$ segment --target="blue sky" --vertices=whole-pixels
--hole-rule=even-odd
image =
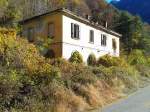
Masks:
[[[107,2],[111,2],[113,0],[106,0]],[[119,1],[121,0],[117,0],[115,1]]]
[[[111,2],[113,0],[106,0],[107,2]]]

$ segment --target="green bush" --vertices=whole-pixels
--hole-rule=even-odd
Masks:
[[[147,60],[148,61],[148,65],[150,68],[150,58],[149,56]]]
[[[137,83],[138,83],[137,77],[139,76],[139,73],[135,68],[131,67],[125,67],[127,68],[115,66],[107,68],[105,67],[100,66],[100,68],[99,66],[95,72],[98,78],[99,76],[99,79],[103,80],[105,80],[103,81],[111,86],[119,88],[118,87],[122,85],[116,83],[120,83],[121,82],[125,88],[123,89],[131,88],[129,89],[134,89],[132,88],[137,87]]]
[[[89,66],[93,66],[96,65],[96,56],[94,54],[90,54],[87,60],[87,62]]]
[[[44,57],[40,55],[39,51],[37,50],[36,46],[30,43],[25,39],[21,38],[17,38],[13,35],[15,35],[13,32],[8,30],[7,33],[5,30],[4,34],[1,30],[0,33],[0,63],[4,66],[11,67],[17,69],[26,69],[26,70],[28,73],[29,74],[41,73],[50,72],[51,65],[48,63],[46,61]]]
[[[84,111],[86,108],[98,106],[102,103],[107,101],[106,99],[110,100],[113,93],[114,97],[116,93],[119,93],[118,90],[122,91],[125,88],[130,89],[135,88],[138,82],[139,74],[142,76],[150,77],[149,72],[150,74],[149,67],[138,64],[135,66],[129,66],[123,58],[112,57],[108,55],[99,58],[98,63],[96,60],[95,55],[91,54],[88,59],[88,64],[93,66],[87,66],[81,64],[83,61],[82,57],[79,52],[75,51],[71,56],[70,60],[72,63],[60,58],[51,60],[41,56],[36,47],[36,46],[30,43],[26,40],[21,38],[16,38],[15,33],[7,31],[0,32],[0,111],[21,112],[30,112],[28,111],[37,112],[49,111],[52,112],[75,112]],[[94,66],[97,63],[99,66]],[[148,63],[150,61],[147,57]],[[107,92],[107,98],[105,97]],[[136,59],[134,55],[132,56]]]
[[[137,49],[137,50],[132,51],[129,55],[128,58],[128,63],[132,65],[141,64],[146,65],[147,64],[147,60],[143,52],[143,51]]]
[[[70,62],[78,64],[76,63],[83,63],[83,58],[81,54],[77,51],[73,52],[69,60],[70,60]]]
[[[125,67],[129,65],[125,62],[125,60],[119,57],[112,57],[108,55],[105,55],[99,58],[97,63],[99,64],[97,65],[102,65],[106,67],[116,66],[120,66]]]

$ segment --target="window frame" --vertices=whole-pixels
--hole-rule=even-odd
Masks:
[[[80,26],[79,25],[75,23],[71,23],[71,38],[77,40],[81,39],[80,38]]]
[[[102,46],[106,47],[107,45],[107,35],[105,34],[101,34],[101,46]]]
[[[89,35],[89,43],[95,44],[94,43],[94,30],[90,30]]]

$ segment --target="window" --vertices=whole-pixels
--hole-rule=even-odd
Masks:
[[[28,38],[29,42],[33,42],[34,40],[34,28],[29,28],[28,31]]]
[[[94,43],[94,31],[92,30],[90,30],[90,38],[89,42]]]
[[[107,36],[103,34],[101,34],[101,44],[102,46],[106,46],[107,44]]]
[[[112,39],[112,47],[115,52],[117,48],[117,43],[115,39]]]
[[[80,29],[79,25],[71,23],[71,38],[78,39],[80,38]]]
[[[48,26],[48,37],[50,38],[54,38],[55,34],[55,30],[54,23],[49,23]]]

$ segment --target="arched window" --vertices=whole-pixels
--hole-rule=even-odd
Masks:
[[[55,58],[55,54],[54,50],[50,49],[46,52],[45,57],[48,58]]]

